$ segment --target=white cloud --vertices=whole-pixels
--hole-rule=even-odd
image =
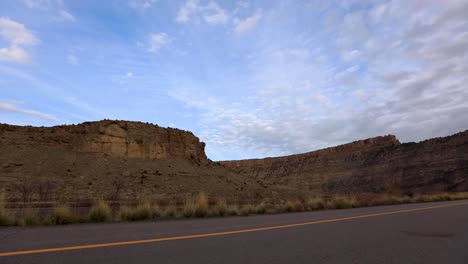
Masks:
[[[67,10],[63,1],[64,0],[23,0],[23,2],[28,8],[37,9],[41,9],[39,10],[50,12],[52,17],[53,17],[53,20],[60,21],[75,22],[76,18],[68,11]]]
[[[206,23],[211,24],[225,24],[228,20],[228,16],[223,8],[220,7],[219,4],[213,1],[208,2],[206,5],[201,5],[198,0],[187,0],[183,6],[179,10],[176,20],[179,23],[187,23],[193,19],[198,19],[202,18]]]
[[[156,53],[163,47],[169,44],[171,40],[167,33],[162,32],[160,33],[152,33],[148,35],[147,50],[149,52]]]
[[[251,16],[246,18],[243,20],[236,21],[235,26],[235,32],[240,33],[248,31],[254,28],[258,23],[262,17],[262,13],[258,12],[257,13]]]
[[[0,48],[0,61],[2,60],[23,63],[27,63],[31,61],[31,56],[27,50],[27,47],[33,46],[38,43],[38,40],[33,33],[24,26],[24,25],[12,20],[8,18],[0,18],[0,37],[8,43],[8,47]]]
[[[0,103],[0,110],[3,111],[8,112],[12,112],[30,115],[38,117],[45,120],[52,121],[57,121],[59,120],[55,117],[51,115],[36,111],[32,110],[25,109],[19,108],[14,104],[12,103]]]
[[[60,11],[59,9],[59,14],[61,19],[65,21],[67,21],[74,22],[75,21],[75,17],[67,11],[63,9],[61,9]]]
[[[78,65],[79,62],[77,57],[73,54],[69,54],[67,57],[67,62],[70,64],[74,65]]]
[[[210,24],[223,24],[227,22],[228,18],[228,17],[223,9],[215,2],[211,1],[204,8],[203,7],[204,11],[203,17],[206,22]]]
[[[152,7],[157,1],[158,0],[129,0],[128,3],[128,4],[131,8],[138,9],[147,9]]]
[[[386,2],[385,8],[380,6],[363,9],[358,6],[340,11],[337,22],[322,32],[326,36],[318,36],[306,44],[295,42],[290,38],[278,39],[276,34],[263,33],[259,38],[265,45],[258,45],[257,50],[248,56],[249,60],[249,95],[234,97],[217,97],[196,87],[179,91],[170,95],[185,103],[187,107],[198,109],[201,116],[201,138],[207,142],[207,153],[222,153],[227,152],[236,153],[241,158],[282,155],[309,151],[365,138],[392,133],[404,142],[421,140],[433,137],[450,135],[468,128],[468,90],[465,85],[468,81],[468,25],[466,15],[468,11],[468,1],[429,1],[422,4],[417,1]],[[329,11],[337,12],[336,7],[332,6]]]

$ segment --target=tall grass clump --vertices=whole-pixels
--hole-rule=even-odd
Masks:
[[[183,211],[183,215],[186,217],[203,217],[207,216],[208,212],[208,209],[209,205],[207,196],[203,193],[199,193],[195,198],[191,197],[189,197],[186,201],[184,205]]]
[[[152,207],[150,203],[146,203],[139,205],[136,207],[122,207],[120,211],[120,219],[126,221],[135,221],[148,220],[160,215],[159,210],[159,208],[153,207]]]
[[[254,209],[255,214],[265,214],[266,212],[266,206],[264,202],[261,203],[256,205]]]
[[[331,200],[330,203],[331,208],[336,209],[341,209],[354,208],[359,207],[359,203],[357,201],[354,197],[350,197],[340,196],[338,197],[336,197]]]
[[[308,210],[320,210],[325,209],[326,205],[326,204],[323,200],[323,199],[316,197],[312,198],[309,198],[306,202],[307,211]]]
[[[107,222],[112,220],[112,211],[109,205],[104,201],[101,200],[94,204],[89,213],[88,218],[90,222]]]
[[[50,224],[58,225],[71,224],[76,222],[76,219],[71,212],[70,207],[66,205],[60,205],[56,207],[55,207],[50,217]]]
[[[227,204],[225,199],[219,198],[216,202],[214,212],[216,215],[223,216],[227,214],[228,208]]]
[[[247,216],[251,214],[255,214],[256,210],[255,206],[254,206],[251,204],[246,204],[244,205],[240,208],[239,215],[246,216]]]

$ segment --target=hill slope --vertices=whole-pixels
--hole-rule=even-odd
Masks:
[[[342,193],[383,192],[404,193],[446,191],[468,191],[468,131],[444,138],[438,138],[416,143],[401,144],[393,135],[368,139],[318,151],[282,157],[248,160],[213,162],[206,157],[204,150],[205,144],[190,132],[138,122],[104,120],[99,122],[88,122],[77,125],[49,127],[25,127],[0,124],[0,190],[5,190],[9,198],[20,200],[55,200],[59,201],[82,200],[98,198],[139,200],[146,199],[155,199],[171,201],[182,201],[188,195],[203,191],[211,197],[225,197],[229,200],[258,200],[266,198],[279,199],[294,197],[305,197],[321,193]]]

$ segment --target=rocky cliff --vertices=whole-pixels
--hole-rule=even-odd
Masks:
[[[265,196],[266,192],[254,179],[230,171],[208,160],[204,152],[205,144],[190,132],[138,122],[104,120],[97,122],[88,122],[81,124],[50,127],[28,127],[0,124],[0,192],[6,192],[8,199],[27,201],[32,200],[84,200],[100,198],[111,199],[159,199],[182,202],[188,194],[203,192],[210,196],[225,197],[232,200],[249,199]]]
[[[105,120],[98,122],[88,122],[77,125],[69,125],[50,127],[29,127],[15,126],[4,124],[0,124],[0,144],[5,145],[15,145],[22,148],[34,146],[39,146],[58,147],[74,151],[88,153],[101,153],[117,157],[152,159],[167,159],[176,158],[189,159],[201,163],[208,162],[204,150],[206,144],[202,142],[190,132],[180,130],[171,128],[164,128],[154,125],[139,122],[117,121]]]
[[[337,192],[401,192],[405,193],[439,191],[468,191],[468,130],[449,137],[437,138],[417,143],[408,143],[402,144],[392,135],[359,141],[337,147],[296,155],[273,158],[219,162],[223,165],[239,173],[257,178],[266,184],[282,186],[287,189],[295,190],[299,193],[307,193],[308,191]]]

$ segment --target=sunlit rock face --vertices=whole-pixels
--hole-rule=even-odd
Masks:
[[[202,142],[190,132],[171,128],[164,128],[157,126],[139,122],[117,121],[104,120],[99,122],[87,122],[82,124],[76,125],[49,127],[27,127],[13,126],[4,124],[0,125],[1,144],[10,145],[16,145],[20,148],[31,146],[56,146],[79,152],[100,153],[118,157],[150,159],[163,159],[176,158],[189,159],[201,163],[207,162],[207,158],[204,151],[205,144]]]

